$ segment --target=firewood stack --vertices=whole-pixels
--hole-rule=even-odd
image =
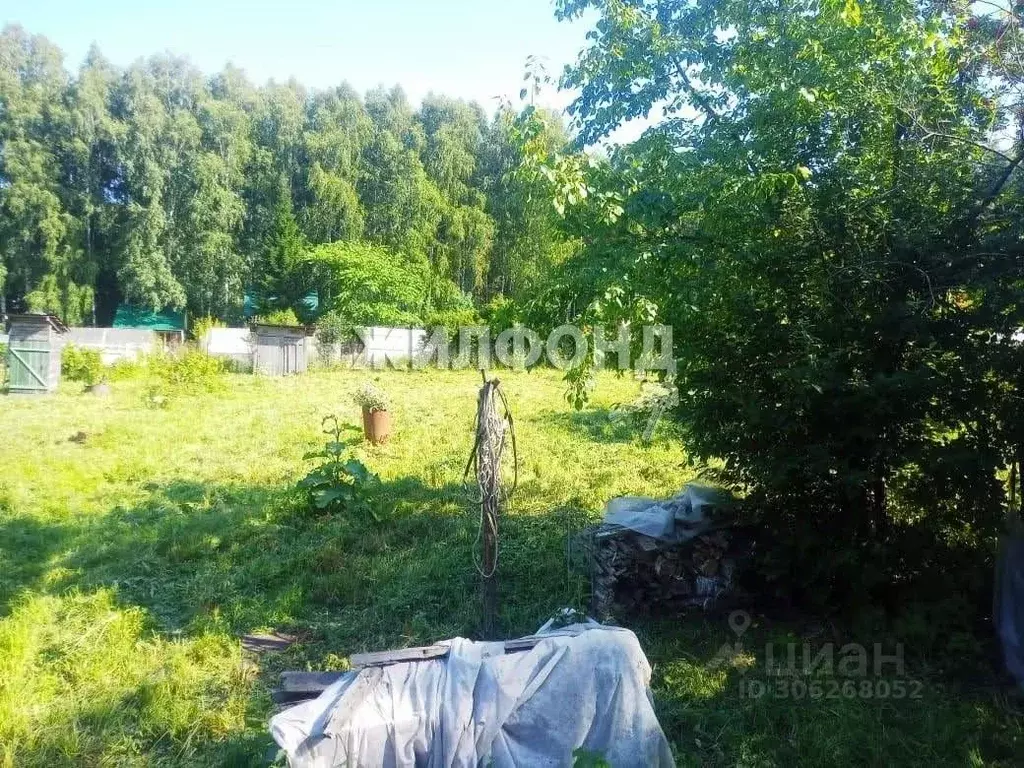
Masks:
[[[731,551],[732,536],[728,528],[708,531],[682,543],[668,543],[615,525],[603,524],[584,532],[590,536],[591,609],[596,618],[604,620],[617,615],[654,612],[677,612],[690,607],[710,608],[719,597],[732,590],[737,561]]]

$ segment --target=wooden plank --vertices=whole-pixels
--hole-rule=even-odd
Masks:
[[[307,692],[312,691],[321,692],[341,678],[346,673],[338,671],[320,672],[298,671],[287,671],[282,673],[280,690],[291,692]]]
[[[273,700],[278,703],[290,703],[315,698],[344,675],[344,672],[322,672],[286,671],[281,674],[281,685],[271,693]],[[412,663],[444,658],[450,650],[448,646],[434,645],[352,655],[350,660],[353,670],[371,669],[398,663]],[[528,637],[504,642],[505,653],[511,653],[528,650],[539,643],[544,637]]]
[[[350,657],[350,663],[354,669],[373,666],[382,666],[397,663],[422,661],[446,657],[450,647],[441,645],[426,646],[377,652],[354,654]]]
[[[384,666],[392,664],[423,661],[447,657],[449,646],[439,645],[427,646],[358,654],[353,654],[350,659],[351,665],[353,669],[375,666]],[[504,649],[506,653],[528,650],[539,643],[542,637],[527,637],[504,642]]]
[[[244,649],[252,652],[275,651],[280,651],[286,649],[298,640],[295,636],[276,632],[269,634],[251,634],[243,635],[241,639],[241,644]]]
[[[544,638],[538,637],[527,637],[514,640],[506,641],[504,644],[505,653],[511,653],[530,649],[536,646]]]
[[[326,689],[333,684],[345,673],[341,672],[320,672],[286,671],[281,674],[281,685],[272,692],[272,700],[278,703],[292,703],[317,697]]]

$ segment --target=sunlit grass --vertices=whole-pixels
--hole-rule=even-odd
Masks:
[[[384,481],[373,502],[384,518],[313,514],[291,487],[308,469],[301,456],[321,444],[320,419],[330,412],[358,423],[351,395],[369,373],[314,373],[284,380],[232,375],[218,394],[172,397],[164,409],[148,408],[142,383],[117,381],[110,399],[95,398],[69,386],[53,398],[0,399],[0,703],[0,763],[10,765],[259,765],[268,751],[269,687],[281,668],[343,668],[348,654],[476,634],[479,620],[472,555],[478,524],[461,478],[469,451],[479,373],[426,371],[372,374],[392,396],[396,431],[383,447],[358,446],[357,453]],[[928,698],[912,707],[868,701],[812,702],[746,700],[739,696],[741,674],[757,674],[757,661],[716,671],[706,667],[722,644],[734,639],[724,619],[643,622],[635,626],[653,663],[658,713],[683,765],[855,764],[962,763],[972,754],[1008,765],[1021,742],[1020,725],[990,696],[959,697],[928,685]],[[503,523],[500,565],[501,627],[507,637],[532,631],[559,607],[585,603],[587,583],[566,567],[566,539],[572,532],[598,519],[602,505],[615,494],[667,495],[692,477],[677,435],[664,428],[650,446],[641,444],[635,424],[609,419],[608,407],[637,394],[634,381],[603,376],[591,408],[577,414],[564,403],[562,383],[553,371],[502,374],[513,407],[520,453],[519,490]],[[301,640],[284,654],[247,658],[238,645],[241,633],[273,629],[291,631]]]

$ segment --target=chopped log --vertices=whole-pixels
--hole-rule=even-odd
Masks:
[[[577,538],[577,547],[588,547],[589,567],[591,582],[591,610],[597,618],[606,619],[626,613],[683,609],[691,606],[708,607],[720,595],[732,589],[732,578],[735,568],[731,532],[723,529],[706,531],[684,542],[674,543],[657,540],[617,526],[602,525],[589,530],[589,541],[585,540],[586,533]]]

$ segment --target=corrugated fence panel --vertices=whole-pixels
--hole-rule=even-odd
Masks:
[[[240,370],[252,370],[255,347],[253,336],[249,328],[211,328],[200,341],[200,347],[213,357],[231,360]]]
[[[145,354],[151,353],[160,347],[158,333],[143,329],[72,327],[62,337],[62,343],[100,351],[103,364],[108,365],[123,359],[136,359]]]
[[[364,347],[360,362],[367,365],[376,367],[388,364],[404,365],[424,346],[426,339],[425,329],[378,327],[370,327],[356,331]]]

